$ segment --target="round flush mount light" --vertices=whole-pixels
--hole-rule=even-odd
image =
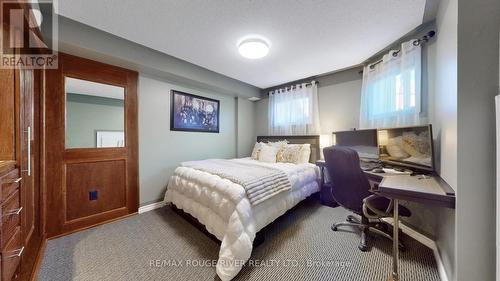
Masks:
[[[265,40],[261,38],[255,37],[253,38],[248,38],[241,40],[238,44],[238,48],[240,55],[246,58],[251,59],[258,59],[266,56],[269,52],[269,43]]]

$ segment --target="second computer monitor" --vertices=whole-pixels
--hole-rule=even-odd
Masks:
[[[357,152],[361,159],[372,160],[377,160],[379,157],[379,151],[377,139],[377,129],[368,129],[366,130],[362,130],[342,131],[333,133],[334,140],[334,144],[336,145],[349,147]]]

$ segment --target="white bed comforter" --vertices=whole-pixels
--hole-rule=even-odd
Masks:
[[[239,161],[250,161],[259,165],[270,166],[284,171],[289,177],[292,186],[291,190],[279,194],[255,206],[251,205],[242,186],[215,175],[188,167],[178,167],[170,179],[164,201],[174,203],[177,207],[197,218],[207,229],[211,233],[222,241],[219,253],[219,258],[216,268],[217,275],[224,281],[230,280],[236,276],[246,261],[250,258],[253,241],[257,232],[283,214],[312,193],[319,191],[318,181],[319,177],[319,171],[315,165],[309,163],[305,164],[277,163],[264,163],[246,158],[236,160]]]

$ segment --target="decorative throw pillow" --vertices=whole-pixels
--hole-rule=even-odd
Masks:
[[[279,150],[277,154],[277,162],[290,163],[298,163],[300,158],[301,150],[301,145],[295,144],[288,144],[279,149]]]
[[[270,163],[276,163],[277,153],[279,149],[276,147],[272,147],[274,146],[263,144],[265,145],[262,145],[259,155],[259,161]]]
[[[402,135],[398,137],[390,138],[386,147],[386,149],[390,156],[397,159],[401,159],[409,157],[410,155],[403,150],[402,143]]]
[[[261,149],[264,144],[263,142],[256,142],[253,149],[251,156],[252,159],[257,160],[259,159],[259,154]]]
[[[277,162],[291,163],[300,164],[309,162],[310,154],[311,153],[310,148],[310,144],[287,144],[278,151],[277,156]]]
[[[310,144],[302,144],[298,163],[296,164],[299,164],[308,163],[310,158],[311,151]]]

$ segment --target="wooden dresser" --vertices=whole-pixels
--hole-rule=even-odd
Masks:
[[[20,271],[20,265],[21,259],[24,249],[23,241],[21,231],[21,215],[22,209],[20,202],[20,190],[19,190],[21,178],[19,175],[19,171],[16,167],[14,161],[0,161],[0,185],[1,189],[0,196],[0,214],[2,222],[0,228],[0,239],[1,249],[0,253],[1,265],[0,269],[1,281],[15,280]]]
[[[42,187],[40,142],[42,125],[40,115],[40,104],[43,94],[42,88],[45,70],[41,69],[33,69],[27,68],[0,68],[0,216],[1,220],[0,229],[0,281],[18,281],[34,279],[36,272],[36,265],[39,264],[44,237],[41,208],[43,199]],[[33,18],[31,4],[26,1],[16,0],[12,1],[0,0],[0,5],[5,12],[8,8],[23,12],[23,22],[14,21],[15,25],[6,17],[1,17],[0,32],[4,38],[10,38],[13,30],[20,31],[19,26],[28,27]],[[33,54],[30,44],[23,44],[12,49],[12,53],[19,54]],[[30,32],[41,34],[39,30],[30,27]],[[1,53],[0,58],[5,58],[5,53]]]

